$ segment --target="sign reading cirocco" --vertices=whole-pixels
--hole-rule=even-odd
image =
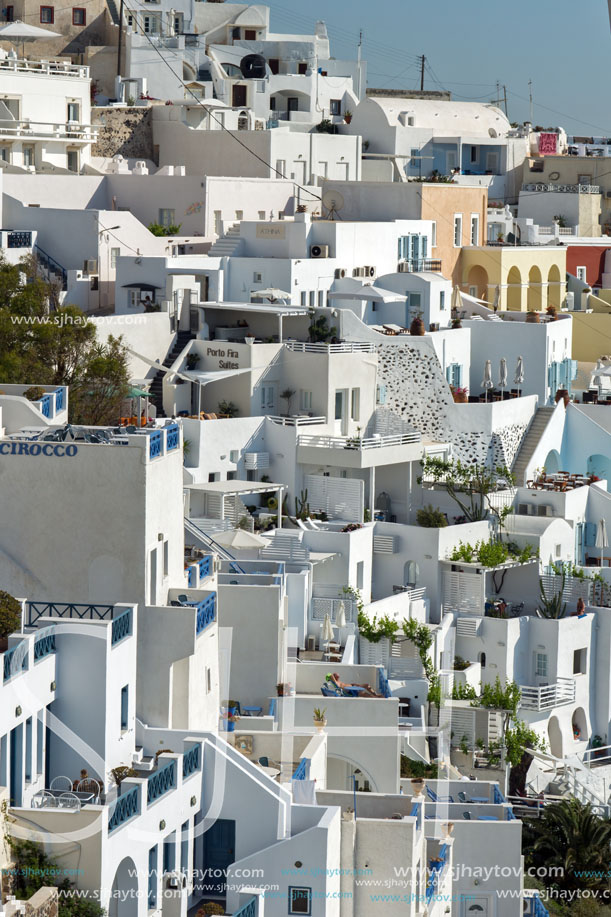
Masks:
[[[39,455],[50,456],[72,456],[76,455],[79,449],[75,444],[30,442],[17,441],[9,442],[0,442],[0,455],[26,455],[35,456]]]

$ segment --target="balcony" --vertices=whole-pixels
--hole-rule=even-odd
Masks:
[[[424,272],[434,272],[441,273],[442,269],[442,260],[426,259],[409,259],[400,262],[398,268],[399,272],[411,273]]]
[[[576,691],[575,678],[558,678],[554,684],[539,686],[530,686],[520,685],[521,697],[521,706],[525,709],[540,711],[548,710],[558,706],[569,704],[575,701]]]
[[[328,354],[337,353],[372,353],[376,352],[376,344],[368,342],[343,342],[334,344],[328,343],[313,343],[294,341],[284,342],[284,346],[292,352]]]
[[[43,140],[60,140],[72,143],[93,143],[97,140],[98,128],[90,125],[84,125],[76,123],[54,122],[41,122],[29,120],[1,119],[0,124],[0,137],[5,140],[10,139]]]
[[[16,59],[6,58],[0,61],[0,71],[11,71],[15,73],[26,73],[30,75],[38,75],[46,77],[61,77],[66,78],[89,79],[90,73],[90,67],[72,64],[67,61],[40,61],[25,59]]]
[[[545,182],[538,182],[536,183],[527,183],[522,185],[522,191],[531,192],[556,192],[567,193],[590,194],[601,194],[601,186],[585,184],[561,184]]]
[[[400,463],[419,460],[423,452],[422,439],[420,431],[412,431],[407,433],[392,435],[382,435],[376,434],[366,438],[320,435],[299,434],[298,438],[297,461],[304,464],[319,464],[323,462],[328,465],[336,465],[346,468],[368,468],[380,465]],[[322,456],[322,449],[326,454]]]

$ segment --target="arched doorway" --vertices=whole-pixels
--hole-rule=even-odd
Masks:
[[[554,305],[560,310],[564,294],[564,289],[565,285],[562,281],[560,270],[557,265],[552,265],[548,273],[548,282],[547,295],[548,304]]]
[[[542,277],[541,272],[538,266],[534,265],[529,272],[529,283],[527,297],[527,306],[529,310],[536,311],[541,311],[542,307]]]
[[[514,266],[510,270],[507,276],[507,292],[506,296],[507,304],[507,309],[513,311],[522,311],[522,279],[521,274],[518,268]]]
[[[114,877],[109,905],[109,917],[138,917],[138,876],[135,862],[129,857],[125,857],[119,864]]]
[[[591,454],[587,460],[587,473],[594,475],[603,480],[611,481],[611,457],[601,454]]]
[[[548,731],[550,750],[551,754],[559,758],[563,757],[563,741],[562,734],[557,716],[553,716],[549,718],[548,727]]]
[[[329,754],[327,758],[327,790],[354,790],[354,777],[356,781],[356,791],[366,791],[377,792],[377,787],[370,774],[360,765],[347,758]]]
[[[557,450],[553,449],[548,454],[545,460],[544,465],[546,472],[554,474],[561,470],[561,461],[560,456]]]
[[[575,741],[588,741],[588,731],[587,720],[584,709],[581,707],[577,707],[573,713],[572,718],[572,727],[573,737]]]
[[[475,295],[476,298],[483,299],[488,299],[488,272],[482,267],[478,265],[471,268],[468,275],[467,282],[467,292],[471,295]]]

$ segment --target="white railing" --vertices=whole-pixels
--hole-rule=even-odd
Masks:
[[[5,58],[0,61],[0,70],[6,70],[37,75],[53,76],[88,79],[90,75],[90,70],[88,66],[75,65],[65,61],[38,61],[23,59],[17,59]]]
[[[601,747],[587,749],[583,754],[583,762],[586,767],[591,768],[594,764],[599,766],[611,764],[611,745],[599,746]]]
[[[550,709],[556,706],[572,703],[575,699],[575,680],[571,678],[559,678],[554,684],[543,686],[528,686],[520,685],[521,699],[521,706],[527,709],[533,709],[539,711]]]
[[[289,416],[267,415],[269,420],[276,424],[284,426],[305,426],[322,424],[327,422],[327,418],[323,416]]]
[[[90,125],[83,125],[76,123],[66,123],[42,122],[27,120],[13,120],[1,119],[0,124],[0,136],[31,138],[38,136],[43,136],[47,138],[54,138],[95,142],[98,135],[98,128]]]
[[[375,352],[375,344],[368,342],[344,342],[335,344],[327,343],[312,343],[293,341],[288,341],[284,343],[288,350],[295,352],[324,353],[343,353],[362,352],[371,353]]]
[[[533,192],[557,192],[587,194],[601,194],[600,186],[585,184],[557,184],[546,182],[536,183],[527,183],[522,186],[522,190]]]
[[[303,446],[319,448],[345,449],[362,451],[386,447],[417,443],[421,442],[421,434],[418,430],[408,433],[394,435],[376,436],[359,439],[358,437],[339,437],[320,435],[322,436],[300,434],[298,438],[298,445]]]

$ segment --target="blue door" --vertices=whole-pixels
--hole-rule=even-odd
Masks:
[[[23,758],[23,726],[22,724],[11,730],[10,736],[10,801],[13,806],[21,806],[22,800]]]
[[[226,868],[235,861],[235,821],[220,819],[204,834],[204,893],[220,895],[226,895]]]

